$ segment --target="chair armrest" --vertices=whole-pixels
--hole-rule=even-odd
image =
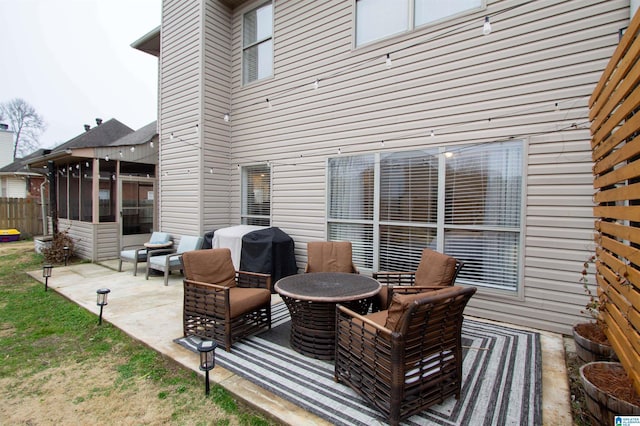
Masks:
[[[236,282],[239,287],[260,288],[264,288],[270,291],[272,285],[271,281],[271,277],[269,274],[259,273],[244,271],[236,271]]]
[[[390,286],[413,286],[415,283],[415,271],[404,271],[396,272],[382,271],[372,273],[372,277],[383,285]]]
[[[407,294],[429,293],[430,292],[447,288],[452,288],[449,286],[389,286],[389,299],[390,301],[394,293]]]
[[[121,251],[126,250],[138,249],[136,250],[146,249],[143,245],[139,244],[133,244],[131,245],[122,246],[121,248]]]
[[[149,256],[153,256],[167,254],[175,253],[176,249],[172,248],[168,248],[148,249],[147,247],[147,252]]]
[[[356,319],[380,332],[390,335],[392,331],[372,321],[365,316],[358,313],[340,304],[336,304],[337,314],[340,319],[344,319],[351,320]]]
[[[209,288],[214,291],[219,291],[228,292],[230,288],[230,287],[223,286],[215,284],[197,281],[193,280],[185,279],[183,281],[184,284],[194,285],[206,288]]]

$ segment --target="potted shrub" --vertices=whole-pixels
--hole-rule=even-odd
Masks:
[[[617,357],[607,337],[604,332],[606,326],[600,316],[600,311],[606,302],[606,296],[602,295],[599,297],[595,296],[588,285],[588,269],[590,264],[595,262],[596,258],[593,254],[588,260],[584,262],[580,280],[585,292],[589,298],[584,310],[580,312],[589,315],[592,321],[576,324],[573,328],[573,335],[576,346],[576,353],[581,362],[586,363],[596,361],[617,361]]]

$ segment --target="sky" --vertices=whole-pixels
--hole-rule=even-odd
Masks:
[[[161,24],[161,0],[0,0],[0,103],[19,97],[34,107],[46,122],[47,128],[40,138],[41,147],[50,148],[65,142],[83,132],[85,123],[95,127],[95,118],[101,118],[105,121],[114,118],[135,130],[157,119],[157,58],[129,46]]]

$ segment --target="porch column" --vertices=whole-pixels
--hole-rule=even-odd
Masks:
[[[100,203],[99,196],[100,184],[99,180],[100,176],[99,163],[99,159],[94,157],[92,165],[92,204],[92,223],[96,224],[100,222]]]

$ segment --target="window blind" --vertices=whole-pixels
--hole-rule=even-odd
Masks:
[[[270,200],[271,196],[270,185],[270,168],[266,165],[257,165],[253,166],[247,166],[243,168],[243,195],[242,218],[243,223],[247,224],[267,226],[270,224]]]
[[[522,193],[522,145],[519,141],[467,147],[460,150],[446,160],[446,174],[445,219],[444,252],[465,261],[465,265],[460,274],[460,279],[490,287],[515,290],[519,274],[518,261],[519,255]]]
[[[328,239],[335,241],[351,241],[354,262],[362,268],[373,268],[373,224],[374,202],[374,175],[375,157],[371,154],[362,156],[350,156],[331,158],[328,164],[328,180],[329,184],[328,205]]]
[[[426,150],[330,158],[328,164],[328,184],[329,190],[327,214],[328,238],[332,240],[350,240],[354,248],[354,260],[359,267],[375,270],[408,271],[417,269],[423,248],[440,249],[466,263],[458,279],[460,283],[512,291],[517,290],[520,271],[523,176],[523,143],[518,141],[455,148],[448,151]],[[375,167],[378,158],[379,168]]]

